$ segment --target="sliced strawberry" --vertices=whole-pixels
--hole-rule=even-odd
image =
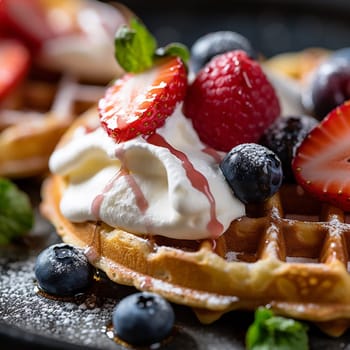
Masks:
[[[303,188],[311,193],[320,200],[330,203],[346,211],[350,211],[350,101],[347,102],[330,112],[325,119],[320,122],[309,134],[299,146],[292,164],[293,170],[297,181]]]
[[[13,40],[4,40],[0,42],[0,100],[12,91],[23,78],[28,70],[30,61],[30,56],[29,52],[27,48],[17,41]]]
[[[46,13],[44,8],[41,4],[39,0],[0,0],[0,18],[3,22],[0,25],[0,30],[6,31],[8,35],[23,40],[31,49],[36,50],[40,48],[43,42],[49,38],[54,36],[53,30],[50,26],[46,17]]]
[[[173,57],[162,60],[152,68],[139,74],[127,74],[122,78],[117,80],[114,85],[107,89],[105,96],[99,102],[99,111],[101,124],[110,136],[118,142],[126,141],[140,135],[148,135],[153,133],[156,129],[164,124],[166,118],[172,114],[175,108],[177,103],[183,100],[186,92],[187,82],[187,73],[184,64],[180,58]]]

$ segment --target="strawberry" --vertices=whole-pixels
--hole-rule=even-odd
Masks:
[[[30,55],[26,47],[19,42],[14,40],[1,40],[0,43],[0,100],[13,90],[23,78],[27,72],[29,68],[30,59]]]
[[[121,78],[115,81],[114,85],[108,88],[105,95],[99,102],[100,123],[107,133],[111,137],[117,142],[123,142],[140,135],[151,135],[156,129],[164,124],[166,118],[172,114],[178,102],[183,101],[187,88],[187,70],[186,63],[189,58],[188,49],[183,45],[175,43],[167,45],[166,47],[157,49],[157,42],[155,38],[148,30],[141,21],[133,17],[130,21],[130,27],[122,26],[117,32],[115,38],[115,46],[116,58],[119,64],[127,73]]]
[[[7,36],[21,39],[31,50],[38,50],[44,41],[54,36],[54,32],[49,23],[46,12],[40,1],[41,0],[0,0],[0,32],[5,32]]]
[[[183,61],[177,57],[173,57],[163,59],[151,68],[140,73],[132,74],[133,73],[126,74],[107,89],[105,96],[99,102],[99,112],[101,125],[116,142],[120,142],[128,140],[141,134],[146,135],[152,134],[156,129],[164,124],[166,118],[172,114],[177,103],[183,100],[185,95],[187,84],[187,72]]]
[[[238,144],[244,143],[257,142],[264,131],[280,114],[280,105],[274,89],[264,74],[258,62],[251,59],[243,51],[235,50],[214,57],[197,75],[193,83],[189,86],[183,107],[183,112],[188,118],[192,119],[193,125],[201,140],[208,145],[220,151],[228,151]]]
[[[298,148],[295,156],[292,162],[292,167],[297,181],[304,189],[308,191],[321,201],[327,202],[346,211],[350,211],[350,108],[350,100],[331,111],[315,128],[314,127]]]

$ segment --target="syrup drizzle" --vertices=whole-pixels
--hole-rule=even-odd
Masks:
[[[223,230],[223,225],[216,218],[215,199],[211,193],[207,179],[198,171],[194,167],[193,165],[185,154],[171,146],[161,135],[156,133],[148,137],[147,141],[151,144],[169,149],[170,152],[180,160],[188,178],[191,182],[192,186],[204,194],[207,198],[210,205],[210,220],[207,225],[207,229],[214,240],[220,235]],[[149,204],[142,191],[127,167],[124,155],[125,151],[121,146],[115,152],[117,158],[121,159],[121,168],[112,178],[103,189],[102,193],[98,194],[94,199],[91,206],[91,210],[96,220],[100,220],[100,210],[105,195],[113,186],[113,185],[119,178],[124,177],[135,195],[137,206],[142,214],[145,214],[149,206]],[[221,157],[219,153],[209,148],[205,148],[201,151],[213,157],[216,161],[220,161]],[[149,230],[150,225],[146,223],[147,230]]]
[[[149,204],[142,191],[140,187],[137,183],[135,179],[130,173],[129,169],[127,168],[125,159],[124,154],[124,149],[120,148],[116,150],[116,156],[121,160],[122,166],[121,171],[123,168],[123,175],[125,178],[128,184],[134,193],[136,200],[136,202],[137,206],[142,214],[145,214],[149,206]]]
[[[113,186],[114,182],[118,180],[121,177],[129,173],[122,167],[121,167],[119,171],[112,177],[104,188],[102,192],[95,197],[92,203],[91,208],[92,213],[96,219],[96,220],[100,220],[100,209],[105,195]]]
[[[146,214],[145,213],[149,206],[148,202],[134,178],[130,173],[130,171],[127,167],[124,156],[124,151],[121,147],[116,150],[116,155],[121,161],[121,167],[118,171],[107,184],[104,188],[102,192],[95,197],[92,203],[91,210],[96,219],[99,220],[100,218],[100,211],[101,205],[105,195],[113,186],[113,185],[119,178],[124,177],[130,187],[134,193],[136,200],[137,206],[142,214]]]
[[[213,158],[218,164],[222,161],[222,156],[217,151],[212,148],[208,147],[206,147],[201,150],[202,152],[207,154]]]
[[[182,161],[182,165],[190,182],[191,182],[192,186],[204,194],[207,198],[209,202],[210,206],[210,220],[208,224],[207,223],[207,228],[211,235],[213,239],[217,238],[223,230],[223,225],[217,220],[216,216],[215,203],[215,199],[211,193],[207,179],[198,171],[194,167],[193,165],[185,154],[171,146],[160,134],[154,133],[146,140],[150,143],[159,146],[167,148],[172,154]]]
[[[84,253],[88,259],[90,263],[94,264],[94,263],[98,261],[102,255],[102,251],[99,229],[101,226],[101,222],[96,222],[91,242],[85,250]]]

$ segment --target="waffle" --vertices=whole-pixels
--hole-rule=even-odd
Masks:
[[[310,197],[297,185],[283,185],[280,192],[261,205],[247,206],[247,216],[236,219],[219,239],[198,241],[176,240],[158,236],[141,236],[108,226],[99,222],[73,223],[64,218],[59,209],[60,198],[65,186],[65,178],[52,174],[43,184],[41,211],[54,225],[63,241],[85,249],[92,264],[106,272],[110,279],[117,283],[134,286],[138,289],[156,292],[173,302],[192,307],[201,322],[211,323],[227,312],[237,309],[252,310],[261,305],[268,305],[278,314],[314,322],[325,332],[333,336],[340,336],[350,326],[350,277],[347,270],[348,258],[347,252],[350,242],[350,224],[346,220],[345,213],[336,208],[319,203]],[[65,143],[78,126],[90,126],[97,113],[93,110],[77,120],[60,142]]]
[[[330,54],[329,50],[322,48],[308,48],[303,50],[295,52],[289,52],[278,54],[270,58],[263,62],[264,66],[276,73],[277,73],[285,77],[291,78],[302,83],[307,79],[309,75],[319,64],[323,60]]]
[[[59,139],[77,115],[89,108],[104,94],[103,86],[92,85],[80,82],[74,76],[65,74],[52,76],[39,72],[29,77],[11,97],[4,101],[0,109],[0,147],[2,151],[0,155],[0,176],[17,177],[22,177],[38,175],[46,171],[49,157]]]

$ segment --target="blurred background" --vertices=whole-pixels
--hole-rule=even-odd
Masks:
[[[276,0],[267,1],[255,0],[207,0],[199,1],[193,0],[167,1],[155,0],[151,1],[129,0],[119,1],[126,5],[142,18],[145,23],[157,38],[161,46],[173,41],[179,41],[189,46],[200,36],[211,31],[227,29],[237,31],[244,35],[253,43],[256,48],[266,56],[271,56],[281,52],[298,50],[308,47],[325,47],[331,49],[350,46],[350,0]]]

